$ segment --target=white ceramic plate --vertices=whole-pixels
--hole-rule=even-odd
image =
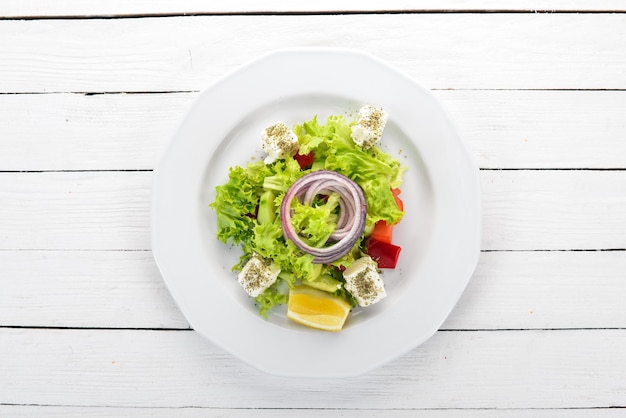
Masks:
[[[399,71],[371,56],[357,51],[314,48],[283,50],[268,54],[240,68],[201,93],[185,117],[154,174],[152,225],[152,244],[154,256],[170,292],[193,328],[214,343],[257,368],[276,375],[306,377],[333,377],[357,375],[383,364],[423,343],[439,328],[460,297],[477,263],[480,249],[481,222],[478,171],[442,106],[430,92]],[[277,309],[267,321],[260,317],[252,299],[241,289],[231,268],[238,260],[240,248],[224,245],[216,239],[216,215],[207,205],[214,200],[214,187],[227,181],[228,167],[245,164],[253,158],[261,158],[260,134],[264,128],[279,120],[291,125],[311,119],[316,114],[322,122],[329,114],[344,114],[350,118],[365,103],[384,107],[390,115],[381,146],[408,166],[402,189],[406,215],[394,234],[394,240],[402,249],[398,268],[383,272],[388,297],[374,306],[352,313],[341,333],[329,333],[300,326],[286,319],[284,310]]]

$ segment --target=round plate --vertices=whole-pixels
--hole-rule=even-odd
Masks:
[[[245,65],[202,92],[188,112],[154,173],[152,224],[152,250],[162,275],[173,297],[193,328],[214,343],[257,368],[276,375],[306,377],[333,377],[358,375],[387,362],[421,344],[436,332],[457,302],[474,270],[479,256],[481,227],[478,171],[442,106],[430,92],[399,71],[367,54],[351,50],[309,48],[276,51]],[[278,121],[291,125],[309,120],[316,115],[321,123],[331,114],[342,114],[351,119],[364,103],[384,107],[389,115],[381,146],[408,167],[401,189],[406,215],[394,232],[394,241],[402,250],[397,268],[383,273],[388,296],[376,305],[353,311],[341,333],[332,333],[306,328],[286,319],[284,309],[276,309],[267,320],[260,317],[252,299],[240,287],[231,269],[241,254],[240,249],[216,240],[216,215],[208,206],[214,199],[216,186],[227,181],[229,168],[262,158],[260,136],[264,128]]]

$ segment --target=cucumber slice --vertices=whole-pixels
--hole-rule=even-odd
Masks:
[[[313,281],[317,280],[320,275],[321,275],[323,266],[322,264],[316,264],[313,266],[312,275],[309,281]]]
[[[260,198],[258,212],[257,216],[257,220],[259,224],[268,224],[273,222],[276,217],[276,208],[274,204],[275,195],[273,191],[269,190],[263,193]]]
[[[339,281],[327,274],[322,274],[314,281],[308,282],[304,282],[303,284],[310,287],[320,290],[327,291],[325,292],[333,293],[338,290],[342,288],[342,282]]]

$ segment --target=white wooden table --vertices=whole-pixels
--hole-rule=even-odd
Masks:
[[[625,416],[626,406],[626,3],[622,1],[428,1],[338,0],[306,3],[293,1],[71,1],[3,0],[0,7],[0,213],[0,416],[263,416],[377,416],[486,417]],[[358,48],[379,56],[433,90],[450,111],[481,169],[484,214],[483,249],[477,270],[454,312],[431,340],[389,364],[359,378],[332,380],[292,380],[263,374],[210,344],[191,329],[171,298],[155,266],[150,249],[150,204],[152,171],[182,115],[200,89],[254,57],[280,47],[313,45]]]

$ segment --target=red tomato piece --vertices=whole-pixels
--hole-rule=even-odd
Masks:
[[[404,211],[404,207],[403,202],[398,196],[400,195],[401,191],[402,190],[395,188],[397,189],[391,189],[393,195],[395,200],[398,207],[401,211]]]
[[[394,225],[387,224],[384,220],[379,220],[375,225],[370,238],[376,239],[375,240],[387,243],[392,243],[392,238]]]
[[[367,245],[367,254],[378,264],[378,268],[387,268],[391,269],[395,268],[401,251],[401,247],[388,243],[383,242],[370,238]]]
[[[314,161],[314,158],[313,151],[312,151],[305,155],[302,155],[298,153],[294,156],[294,158],[299,164],[302,170],[307,169],[311,167]]]

